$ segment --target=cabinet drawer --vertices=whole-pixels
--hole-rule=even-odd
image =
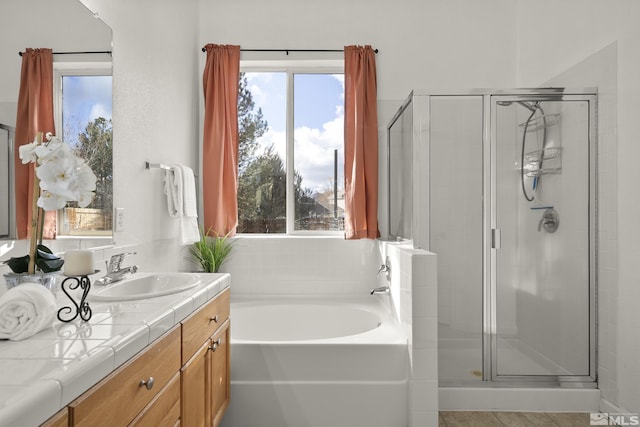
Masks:
[[[180,372],[176,373],[167,386],[159,392],[157,396],[144,409],[128,427],[173,427],[180,419]]]
[[[226,320],[229,316],[230,306],[230,290],[229,287],[207,303],[182,322],[182,364],[186,363],[189,359],[202,345]]]
[[[72,426],[103,426],[128,425],[136,416],[164,387],[180,368],[180,328],[176,327],[145,349],[140,354],[115,371],[69,405],[69,413]],[[149,381],[153,377],[153,383],[149,390],[141,381]]]

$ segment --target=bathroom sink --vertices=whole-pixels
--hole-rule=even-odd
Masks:
[[[88,299],[95,301],[121,301],[151,298],[176,293],[193,288],[200,283],[198,275],[190,273],[142,273],[110,285],[102,286],[92,286]]]

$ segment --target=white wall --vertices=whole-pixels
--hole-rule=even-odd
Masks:
[[[178,222],[168,216],[162,187],[163,171],[144,169],[145,160],[155,163],[183,163],[197,170],[198,125],[197,120],[197,97],[198,83],[196,35],[196,1],[175,2],[168,0],[156,1],[146,0],[126,3],[97,0],[83,0],[87,7],[98,14],[113,30],[113,65],[114,207],[124,207],[126,217],[126,229],[113,233],[116,245],[148,244],[154,253],[157,266],[163,270],[180,269],[184,261],[184,256],[175,240],[178,235]]]
[[[608,358],[607,365],[612,369],[606,372],[605,400],[627,411],[640,413],[640,363],[640,342],[635,338],[640,324],[640,313],[637,308],[640,292],[637,262],[640,256],[640,248],[637,244],[640,234],[640,204],[637,197],[637,185],[640,175],[636,163],[640,150],[637,140],[640,129],[638,100],[640,93],[640,59],[638,55],[640,32],[637,19],[640,14],[640,3],[632,0],[618,0],[611,2],[568,0],[562,2],[543,0],[535,3],[520,1],[518,5],[518,74],[520,86],[532,86],[546,82],[613,42],[617,43],[617,122],[613,127],[617,141],[617,155],[613,165],[617,167],[617,177],[607,179],[613,186],[606,188],[600,185],[601,192],[612,191],[617,193],[617,217],[608,219],[608,226],[616,229],[617,239],[609,239],[610,250],[604,253],[600,261],[608,266],[607,272],[600,277],[601,282],[605,279],[608,292],[609,326],[599,340],[610,343],[610,347],[599,356]]]
[[[199,42],[201,46],[208,42],[238,44],[245,48],[340,49],[347,44],[370,44],[381,51],[377,56],[378,100],[402,100],[414,88],[427,86],[435,88],[454,87],[503,87],[514,83],[515,64],[513,54],[515,47],[513,18],[515,11],[512,1],[492,0],[481,2],[466,0],[406,0],[400,3],[388,0],[356,0],[352,1],[330,0],[324,2],[280,0],[266,2],[253,0],[200,0],[199,22],[200,26]],[[287,59],[283,53],[270,59]]]

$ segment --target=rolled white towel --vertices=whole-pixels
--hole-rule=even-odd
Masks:
[[[31,337],[40,331],[51,326],[56,314],[56,300],[52,292],[40,284],[36,283],[23,283],[6,291],[0,298],[0,339],[21,340]]]

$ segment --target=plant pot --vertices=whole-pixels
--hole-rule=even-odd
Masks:
[[[59,270],[54,272],[44,273],[36,273],[32,274],[26,273],[13,273],[13,272],[4,274],[5,282],[8,289],[10,289],[22,283],[40,283],[48,289],[53,290],[56,283],[56,279],[60,274]]]

